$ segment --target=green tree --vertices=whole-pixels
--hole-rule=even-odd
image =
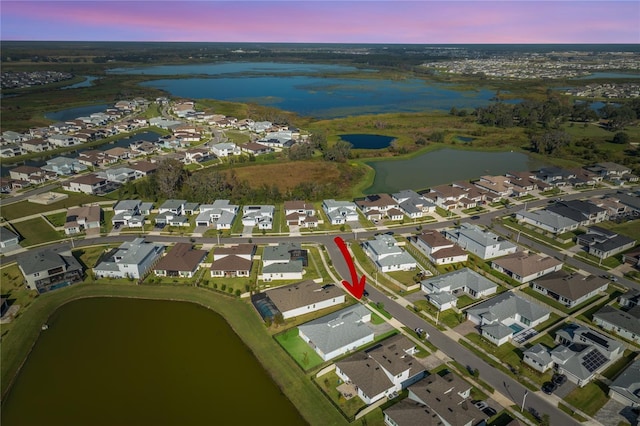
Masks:
[[[614,136],[612,142],[618,144],[625,144],[629,143],[629,136],[627,133],[623,132],[617,132]]]

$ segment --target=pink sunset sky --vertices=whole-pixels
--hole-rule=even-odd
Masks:
[[[387,0],[327,1],[302,0],[288,1],[153,1],[149,0],[127,1],[59,1],[1,0],[0,40],[162,41],[255,42],[380,43],[416,43],[421,44],[478,43],[640,43],[640,1],[592,1],[572,0],[550,1],[501,0],[443,1],[420,0],[406,1]]]

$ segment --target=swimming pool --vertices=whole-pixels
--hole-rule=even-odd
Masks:
[[[508,326],[513,330],[514,334],[516,334],[523,330],[524,328],[516,324],[512,324]]]

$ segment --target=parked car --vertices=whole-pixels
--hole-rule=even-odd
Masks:
[[[480,219],[480,216],[478,215],[474,215],[473,217],[472,215],[470,219],[472,220],[476,220]]]
[[[488,416],[489,417],[495,416],[497,413],[495,409],[491,407],[486,407],[486,408],[482,410],[484,414]]]
[[[388,231],[384,233],[387,235],[394,235],[394,232],[392,231]]]
[[[550,381],[551,382],[545,382],[542,387],[542,391],[547,394],[551,395],[557,388],[557,385],[554,383]]]
[[[363,296],[368,297],[369,295],[368,291],[366,290],[363,291]]]
[[[483,410],[489,407],[487,403],[484,401],[478,401],[474,403],[475,407],[479,409],[479,410]]]
[[[564,384],[567,380],[567,379],[566,375],[557,373],[553,375],[552,382],[558,386],[560,386]]]

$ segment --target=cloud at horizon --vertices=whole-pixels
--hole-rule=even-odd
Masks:
[[[67,0],[22,1],[2,0],[0,40],[83,41],[173,41],[240,42],[365,43],[445,44],[470,43],[640,43],[640,2],[619,0],[607,1],[578,0],[544,1],[465,0],[455,1],[360,0],[342,1],[294,1],[290,0],[232,1],[101,1]]]

